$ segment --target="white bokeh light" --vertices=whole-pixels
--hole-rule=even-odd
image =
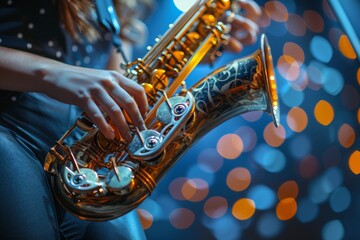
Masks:
[[[197,0],[174,0],[174,4],[180,11],[184,12],[188,10],[196,1]]]

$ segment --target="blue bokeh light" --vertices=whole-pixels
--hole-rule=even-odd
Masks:
[[[303,198],[298,201],[298,210],[296,215],[300,222],[301,221],[303,223],[311,222],[312,221],[318,216],[319,210],[319,206],[307,198]]]
[[[343,239],[344,235],[344,227],[342,223],[338,220],[332,220],[325,224],[322,230],[322,236],[324,240],[338,240]]]
[[[333,50],[328,40],[321,36],[317,35],[318,36],[314,36],[310,42],[310,49],[313,56],[318,60],[325,63],[328,63],[331,59],[333,55]]]
[[[255,149],[252,154],[253,157],[256,163],[266,170],[273,173],[282,171],[284,168],[286,163],[286,159],[284,154],[278,149],[274,148],[271,148],[270,146],[263,144],[262,144],[255,148]]]
[[[256,228],[259,233],[260,236],[264,238],[271,238],[276,236],[279,234],[283,227],[283,223],[279,221],[279,220],[274,213],[267,213],[263,215],[262,215],[258,221]]]
[[[247,195],[251,199],[255,202],[255,205],[257,209],[261,210],[265,210],[270,208],[274,206],[276,199],[276,195],[274,191],[270,188],[267,186],[259,184],[260,185],[254,185],[256,186],[250,188]]]
[[[336,212],[342,212],[346,210],[350,205],[351,201],[351,195],[349,191],[346,187],[340,187],[336,189],[335,189],[331,195],[330,198],[330,205],[333,211]]]

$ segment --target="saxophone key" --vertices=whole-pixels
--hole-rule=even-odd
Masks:
[[[129,193],[133,190],[135,184],[134,181],[134,174],[131,168],[124,166],[116,166],[116,167],[108,172],[105,178],[105,184],[107,189],[111,192],[118,195],[125,195]]]
[[[92,192],[98,189],[103,185],[99,182],[99,178],[97,173],[93,170],[89,168],[82,168],[78,171],[74,172],[68,167],[64,166],[63,172],[63,176],[64,182],[68,188],[69,188],[74,192],[80,194]]]

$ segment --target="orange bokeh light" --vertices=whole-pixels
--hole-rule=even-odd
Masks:
[[[271,19],[278,22],[284,22],[288,20],[288,10],[286,6],[282,3],[278,1],[269,1],[265,3],[265,8],[267,11]]]
[[[228,208],[228,204],[227,200],[223,197],[219,196],[214,196],[216,197],[212,197],[207,200],[204,205],[204,211],[207,216],[211,218],[219,218],[223,216],[226,212]]]
[[[282,184],[281,185],[278,190],[278,196],[279,200],[282,200],[288,198],[293,198],[295,199],[298,195],[299,190],[298,185],[294,180],[289,180],[291,181],[287,181]]]
[[[208,184],[205,180],[198,178],[193,178],[195,179],[190,179],[185,182],[181,189],[182,194],[186,200],[192,201],[193,202],[197,202],[201,201],[207,196],[209,192],[209,188]]]
[[[334,110],[330,103],[324,100],[320,100],[316,105],[314,110],[314,114],[317,121],[321,124],[325,126],[329,125],[333,120],[334,118]]]
[[[287,198],[283,199],[278,203],[276,208],[276,212],[278,219],[283,220],[288,220],[294,217],[297,211],[297,204],[294,198]]]
[[[305,55],[303,49],[297,44],[293,42],[287,42],[283,47],[283,51],[284,55],[289,56],[290,56],[296,60],[296,61],[300,63],[304,63],[305,59]]]
[[[136,209],[137,213],[138,213],[141,224],[143,229],[145,230],[150,228],[153,222],[153,216],[147,211],[143,209]]]
[[[304,36],[305,34],[307,29],[306,24],[304,20],[301,16],[294,14],[289,14],[289,18],[287,22],[286,21],[286,26],[288,30],[292,35],[297,36]]]
[[[220,155],[224,158],[231,159],[235,159],[240,156],[243,150],[243,143],[241,139],[238,135],[234,134],[227,134],[220,138],[217,143],[217,150]]]
[[[178,208],[171,212],[169,216],[170,224],[171,222],[172,226],[178,229],[186,229],[190,227],[193,223],[195,219],[195,214],[190,210],[186,208]]]
[[[353,128],[348,124],[343,124],[340,128],[338,132],[338,138],[339,142],[343,147],[347,148],[351,147],[354,144],[355,140],[355,132]]]
[[[265,140],[267,144],[273,147],[278,147],[283,144],[284,141],[286,136],[284,127],[281,125],[277,128],[275,127],[273,123],[270,123],[265,127],[263,137],[264,135],[264,140]]]
[[[249,171],[245,168],[240,167],[236,168],[235,168],[230,171],[227,176],[226,181],[227,186],[232,190],[237,192],[245,190],[250,184],[251,182],[251,175]]]
[[[280,74],[286,79],[290,81],[294,81],[299,77],[300,73],[300,69],[301,65],[296,60],[296,59],[291,56],[287,55],[282,55],[278,60],[277,64],[277,68]]]
[[[303,16],[308,28],[312,31],[318,33],[322,32],[324,28],[324,22],[322,17],[318,12],[311,10],[306,10]]]
[[[350,59],[354,59],[356,58],[356,54],[347,36],[343,34],[342,34],[340,38],[338,43],[340,52],[346,57]]]
[[[168,188],[171,195],[174,199],[179,200],[185,200],[184,195],[183,197],[182,190],[181,192],[183,186],[188,180],[188,179],[184,177],[174,179],[169,185],[169,188]]]
[[[303,109],[298,107],[294,107],[288,112],[287,119],[287,123],[289,127],[290,128],[295,132],[301,132],[307,127],[308,123],[308,118],[306,113]]]
[[[357,150],[353,152],[349,158],[348,163],[350,169],[353,173],[357,175],[358,174],[360,173],[360,151]]]
[[[360,67],[357,72],[357,81],[360,86]]]
[[[255,203],[253,200],[246,198],[242,198],[235,202],[232,209],[232,215],[236,218],[240,220],[246,220],[252,217],[255,212]]]

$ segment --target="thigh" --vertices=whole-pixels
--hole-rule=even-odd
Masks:
[[[2,239],[59,239],[59,230],[52,197],[45,174],[40,163],[34,156],[30,150],[16,138],[15,133],[8,129],[0,126],[0,193],[1,197],[0,212],[0,232]]]
[[[116,219],[108,221],[97,222],[91,221],[85,221],[81,220],[74,216],[68,213],[66,213],[60,224],[61,230],[68,240],[78,240],[82,239],[87,240],[96,240],[100,239],[113,240],[146,240],[145,234],[140,222],[136,211],[133,211],[125,215]]]

